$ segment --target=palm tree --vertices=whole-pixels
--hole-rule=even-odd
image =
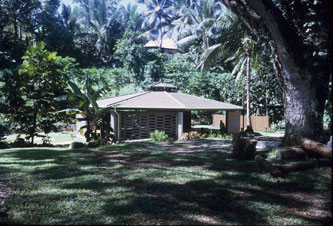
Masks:
[[[138,9],[138,5],[129,3],[125,6],[121,6],[120,9],[123,15],[123,24],[126,24],[126,28],[127,27],[133,30],[138,30],[142,23],[142,14],[138,12],[137,7]]]
[[[246,78],[247,96],[247,129],[253,131],[252,129],[250,117],[250,83],[251,65],[251,55],[254,48],[254,42],[251,38],[247,37],[246,36],[243,40],[244,53],[246,61]],[[236,79],[237,81],[237,78]]]
[[[230,57],[223,62],[226,63],[232,61],[236,62],[232,72],[233,75],[236,75],[236,83],[246,74],[246,78],[247,100],[247,128],[251,129],[250,110],[250,92],[251,70],[253,66],[255,69],[258,64],[258,51],[255,51],[256,46],[254,41],[250,37],[246,36],[242,40],[242,46],[238,48],[235,54]],[[202,63],[202,70],[206,70],[210,65],[214,64],[223,52],[225,45],[221,44],[216,44],[208,49],[205,53]],[[251,61],[252,57],[255,61],[251,68]]]
[[[85,4],[81,4],[80,22],[83,26],[88,34],[91,34],[96,37],[94,45],[96,49],[96,55],[100,57],[105,61],[107,56],[108,48],[107,44],[108,38],[107,31],[109,27],[110,29],[110,24],[115,20],[119,14],[119,10],[115,10],[112,1],[104,0],[85,0]]]
[[[162,41],[165,34],[167,33],[168,29],[165,27],[169,26],[174,18],[173,13],[171,0],[145,0],[142,2],[144,2],[147,8],[144,21],[142,22],[142,26],[141,28],[148,31],[142,34],[141,36],[149,37],[155,40],[157,40],[156,39],[160,41],[160,46],[162,45]]]
[[[222,4],[213,0],[203,0],[199,1],[190,1],[186,5],[186,2],[180,7],[178,13],[179,17],[173,24],[174,28],[173,30],[181,39],[176,43],[181,46],[190,44],[197,40],[200,40],[202,44],[200,49],[206,50],[210,45],[210,39],[216,38],[216,34],[220,32],[221,20],[226,15],[225,12],[226,11]]]
[[[74,33],[78,27],[79,26],[77,22],[78,18],[78,9],[76,6],[73,10],[69,5],[67,6],[64,4],[62,4],[61,18],[64,26],[65,27],[71,32]]]

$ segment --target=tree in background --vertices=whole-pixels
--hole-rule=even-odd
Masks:
[[[149,54],[146,48],[143,47],[143,41],[137,38],[139,33],[139,32],[127,28],[122,38],[118,40],[115,46],[116,49],[114,55],[114,59],[117,59],[120,67],[122,67],[128,71],[128,73],[133,73],[133,76],[137,84],[144,80],[144,75],[145,67],[149,59]]]
[[[195,43],[201,48],[196,51],[203,51],[208,48],[211,44],[212,39],[215,39],[217,34],[221,31],[222,20],[227,17],[228,17],[227,12],[223,5],[213,0],[202,0],[194,3],[189,3],[183,2],[184,6],[179,9],[179,19],[173,22],[173,31],[181,35],[177,37],[182,38],[177,41],[178,46],[187,46]]]
[[[221,0],[224,5],[237,15],[252,33],[269,45],[272,40],[275,49],[274,64],[279,80],[282,84],[284,95],[284,105],[286,125],[284,144],[299,144],[300,137],[310,137],[317,140],[323,132],[323,118],[325,102],[328,96],[329,86],[329,79],[332,74],[329,67],[329,50],[333,49],[333,45],[332,41],[328,42],[330,29],[329,30],[330,22],[333,14],[328,2],[323,0],[315,1],[281,1],[275,2],[264,0],[248,0],[245,5],[243,1]]]
[[[74,34],[75,32],[79,30],[79,26],[78,21],[79,12],[78,7],[74,7],[74,9],[71,8],[71,6],[67,6],[64,4],[62,4],[62,7],[61,14],[60,14],[63,25],[67,30]]]
[[[142,0],[138,2],[144,2],[147,8],[147,10],[145,14],[145,18],[142,23],[142,29],[144,30],[148,30],[141,36],[144,36],[149,39],[155,40],[159,40],[160,41],[160,45],[162,45],[162,41],[164,37],[168,30],[168,27],[171,23],[174,18],[173,16],[174,12],[172,9],[172,1],[170,0]]]
[[[49,52],[46,50],[43,42],[38,42],[30,45],[23,58],[23,62],[19,70],[12,73],[6,73],[3,77],[4,86],[1,91],[7,96],[6,107],[7,111],[5,112],[6,116],[19,124],[19,129],[20,133],[28,134],[27,138],[31,139],[31,143],[34,143],[34,139],[40,129],[47,134],[55,129],[54,123],[64,120],[60,115],[55,114],[56,111],[64,108],[69,105],[65,98],[67,91],[65,82],[62,78],[61,73],[67,70],[73,64],[74,60],[70,58],[64,58],[57,56],[55,52]]]
[[[120,13],[117,9],[117,1],[111,0],[80,0],[80,12],[79,21],[82,27],[81,38],[86,44],[85,49],[85,54],[91,54],[94,56],[96,56],[104,62],[110,62],[113,51],[113,48],[116,41],[114,40],[117,36],[113,33],[117,28],[121,28],[118,23],[117,18]]]
[[[40,2],[36,0],[4,0],[0,2],[0,69],[7,68],[11,68],[21,63],[22,59],[21,58],[25,51],[27,44],[25,41],[27,33],[33,32],[38,26],[36,23],[36,16],[39,10],[40,6]]]
[[[48,0],[42,5],[40,13],[36,17],[39,27],[37,31],[33,33],[34,36],[37,41],[43,41],[45,44],[47,49],[51,51],[56,51],[58,55],[63,56],[77,56],[74,54],[78,51],[72,51],[75,49],[74,42],[74,33],[68,29],[69,27],[64,24],[63,21],[58,12],[58,9],[60,5],[60,0]]]
[[[126,28],[131,30],[134,31],[140,31],[140,28],[142,24],[143,18],[143,14],[139,13],[137,9],[138,9],[138,5],[134,4],[133,6],[131,3],[129,3],[125,6],[120,6],[120,9],[119,9],[122,15],[122,24],[124,24]]]

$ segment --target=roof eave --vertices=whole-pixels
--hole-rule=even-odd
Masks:
[[[113,108],[125,110],[170,110],[187,111],[201,111],[199,110],[206,111],[215,111],[224,110],[229,111],[227,110],[233,111],[237,110],[239,111],[244,109],[242,108],[182,108],[158,107],[135,107],[117,106],[109,106],[104,108]]]

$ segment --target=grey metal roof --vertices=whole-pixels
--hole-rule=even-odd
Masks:
[[[102,99],[97,101],[97,104],[102,108],[112,108],[116,107],[118,109],[143,109],[176,110],[241,110],[243,107],[235,105],[214,100],[204,98],[182,93],[177,92],[157,91],[145,91],[147,92],[142,92],[120,96]]]
[[[144,47],[149,48],[158,48],[160,47],[166,49],[178,50],[176,43],[171,39],[163,39],[162,42],[162,46],[161,44],[161,40],[151,40],[144,45]]]
[[[146,86],[145,87],[146,90],[161,91],[167,91],[171,92],[169,91],[175,92],[177,89],[177,87],[171,84],[163,83],[164,82],[160,82],[158,83]]]

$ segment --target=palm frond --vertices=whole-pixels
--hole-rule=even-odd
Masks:
[[[227,58],[224,62],[225,63],[227,63],[236,59],[237,58],[239,58],[239,56],[241,53],[242,48],[240,48],[242,47],[238,48],[234,55],[232,55],[232,56]]]
[[[223,51],[223,45],[221,44],[216,44],[206,49],[202,56],[201,65],[201,71],[206,71],[215,64],[221,55]]]
[[[238,82],[241,77],[243,76],[244,72],[245,70],[246,72],[246,65],[247,61],[246,58],[244,58],[239,71],[238,72],[236,77],[235,82]]]

